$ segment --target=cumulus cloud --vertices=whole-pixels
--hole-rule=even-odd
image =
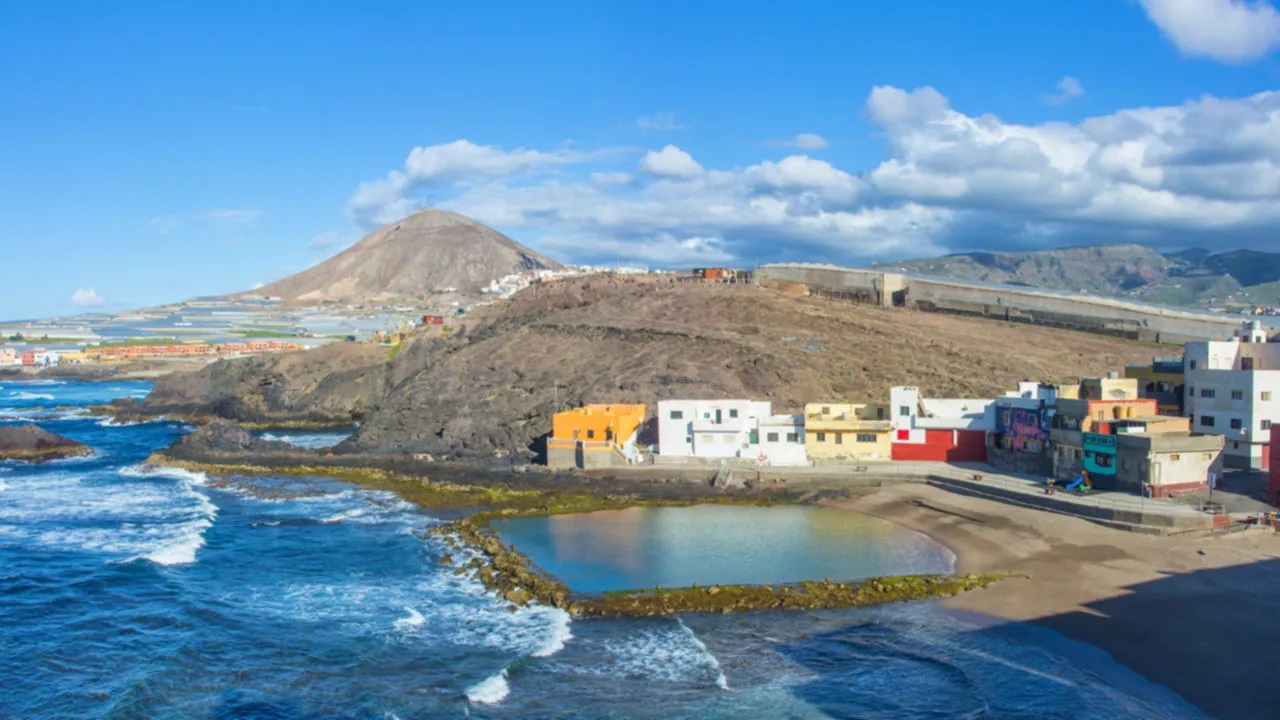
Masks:
[[[1280,47],[1280,13],[1268,0],[1139,0],[1149,18],[1182,53],[1188,56],[1205,57],[1225,63],[1240,64],[1259,60]]]
[[[801,150],[812,151],[824,149],[828,146],[828,141],[820,135],[811,133],[800,133],[792,138],[784,140],[773,140],[765,143],[772,146],[796,148]]]
[[[648,151],[640,162],[639,167],[642,171],[652,175],[663,177],[693,177],[703,172],[702,166],[694,160],[690,154],[673,145],[667,145],[660,151]]]
[[[638,129],[643,132],[664,132],[677,131],[686,129],[686,125],[678,121],[674,113],[667,112],[639,117],[635,122]]]
[[[147,223],[158,234],[167,234],[185,226],[192,226],[206,228],[225,229],[250,225],[266,216],[266,211],[251,209],[215,209],[201,212],[165,214],[154,217]]]
[[[105,299],[101,296],[92,288],[78,288],[73,293],[70,299],[72,305],[82,308],[90,308],[105,306]]]
[[[347,214],[358,224],[366,227],[388,223],[408,214],[418,202],[408,195],[419,188],[456,182],[501,178],[539,167],[583,162],[589,156],[567,149],[541,151],[519,148],[509,151],[493,146],[481,146],[466,140],[459,140],[447,144],[413,148],[406,159],[402,170],[393,170],[380,180],[362,184],[348,203]]]
[[[653,266],[799,259],[855,263],[981,247],[1026,249],[1066,244],[1137,241],[1168,246],[1202,244],[1224,247],[1273,242],[1280,222],[1280,91],[1238,99],[1205,97],[1174,106],[1134,108],[1070,123],[1016,124],[992,116],[961,113],[934,88],[903,89],[884,85],[869,92],[864,111],[886,141],[885,156],[871,167],[847,168],[800,153],[737,167],[704,167],[688,152],[671,144],[642,154],[636,174],[597,164],[565,171],[559,164],[542,164],[519,176],[440,182],[435,204],[475,218],[566,260],[612,262],[615,257]]]
[[[315,235],[308,243],[308,247],[313,250],[326,250],[334,246],[339,241],[339,233],[331,231]]]
[[[1071,100],[1085,95],[1085,90],[1081,82],[1076,78],[1072,76],[1065,76],[1056,84],[1056,91],[1046,97],[1046,101],[1054,105],[1059,105],[1067,102]]]

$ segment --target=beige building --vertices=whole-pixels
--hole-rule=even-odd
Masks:
[[[892,426],[888,406],[883,404],[832,403],[810,403],[805,406],[805,453],[813,462],[833,461],[889,461],[892,454]]]

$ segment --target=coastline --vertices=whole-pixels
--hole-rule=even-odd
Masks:
[[[890,520],[927,535],[955,552],[957,574],[1005,573],[1008,579],[979,593],[966,593],[941,600],[943,607],[961,614],[976,614],[1013,623],[1031,623],[1102,650],[1121,665],[1170,690],[1213,717],[1228,718],[1267,716],[1275,707],[1270,693],[1272,669],[1280,652],[1280,617],[1273,611],[1280,599],[1280,537],[1262,530],[1226,536],[1152,536],[1109,528],[1084,520],[951,493],[927,484],[890,485],[866,497],[828,501],[826,505]]]

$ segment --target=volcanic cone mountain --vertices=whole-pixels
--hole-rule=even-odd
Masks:
[[[453,287],[460,291],[475,291],[506,275],[518,272],[562,267],[558,263],[537,253],[494,230],[461,215],[439,210],[423,210],[371,233],[359,242],[315,266],[265,286],[246,295],[279,297],[292,304],[312,304],[327,301],[360,302],[401,298],[421,298],[436,290]]]

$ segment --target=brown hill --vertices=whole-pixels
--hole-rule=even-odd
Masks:
[[[313,304],[327,301],[358,302],[424,297],[434,290],[452,287],[464,291],[477,291],[504,275],[529,270],[559,268],[558,263],[471,219],[442,210],[424,210],[377,230],[323,263],[243,295],[279,297],[292,304]]]
[[[915,385],[934,397],[993,397],[1027,378],[1062,379],[1098,375],[1161,354],[1154,346],[1098,335],[979,319],[903,311],[781,293],[757,287],[674,283],[667,279],[597,276],[534,286],[493,308],[456,341],[415,343],[393,360],[390,388],[343,450],[366,452],[425,452],[460,455],[527,450],[550,428],[553,411],[594,402],[645,402],[674,398],[741,397],[772,400],[779,411],[801,410],[804,403],[831,400],[886,402],[892,385]]]
[[[220,361],[196,373],[163,380],[142,406],[142,412],[193,411],[239,420],[361,418],[360,430],[338,452],[382,453],[427,452],[442,456],[491,456],[496,449],[521,455],[549,430],[555,410],[592,402],[654,402],[668,398],[746,397],[772,400],[779,411],[802,409],[803,403],[827,400],[886,401],[891,385],[916,385],[932,396],[992,397],[1025,378],[1063,379],[1100,374],[1162,353],[1159,348],[1126,340],[1057,329],[875,307],[782,293],[753,286],[697,285],[650,277],[593,276],[537,285],[471,315],[459,337],[413,339],[390,363],[347,346],[262,359]]]

